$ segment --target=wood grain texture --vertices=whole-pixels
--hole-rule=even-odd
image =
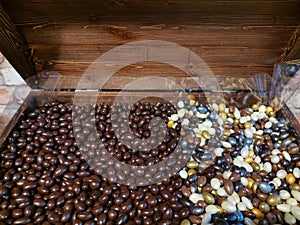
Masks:
[[[288,45],[285,49],[283,54],[281,55],[280,60],[282,62],[291,60],[300,59],[300,25],[295,31],[288,44]]]
[[[36,74],[34,65],[31,59],[30,50],[23,39],[20,35],[16,30],[13,24],[7,14],[3,9],[0,4],[0,50],[17,71],[25,78],[27,78]]]
[[[160,40],[174,42],[190,49],[200,56],[209,66],[215,74],[230,76],[251,76],[260,72],[272,73],[273,64],[277,62],[279,57],[300,21],[300,15],[298,11],[300,7],[300,0],[283,1],[279,0],[238,0],[234,1],[222,0],[205,1],[201,0],[159,0],[155,1],[145,0],[93,0],[85,2],[78,0],[64,0],[60,1],[50,0],[43,1],[39,0],[0,0],[11,17],[17,28],[25,37],[33,51],[36,67],[38,71],[46,69],[56,71],[65,76],[81,76],[89,65],[103,53],[115,47],[129,42],[143,40]],[[183,76],[172,69],[161,72],[159,67],[139,67],[133,65],[120,72],[121,76],[139,76],[151,73],[156,75],[166,72],[171,76]]]

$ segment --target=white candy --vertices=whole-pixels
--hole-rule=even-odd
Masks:
[[[265,105],[261,105],[259,108],[259,110],[257,110],[261,113],[264,113],[266,110],[266,106]]]
[[[206,126],[208,128],[212,126],[213,125],[211,121],[207,120],[205,120],[202,124]]]
[[[222,196],[223,197],[228,196],[227,192],[225,191],[224,187],[220,187],[222,188],[217,189],[217,192],[218,196]]]
[[[233,161],[233,164],[236,166],[241,167],[242,166],[242,162],[237,158],[236,157]]]
[[[264,127],[267,129],[271,128],[272,127],[272,123],[269,121],[267,122],[266,122]]]
[[[291,194],[298,202],[300,202],[300,192],[295,190],[293,190],[292,189]]]
[[[200,146],[204,146],[206,142],[206,141],[207,140],[202,137],[200,141],[199,147]]]
[[[229,142],[223,141],[222,140],[222,144],[224,148],[231,148],[232,146]]]
[[[187,125],[188,125],[190,121],[189,120],[185,118],[184,120],[183,118],[182,125],[182,126]]]
[[[179,108],[183,108],[184,106],[184,102],[183,101],[179,101],[177,105],[178,105]]]
[[[248,179],[244,177],[240,177],[242,178],[240,180],[244,187],[245,185],[245,187],[248,186]]]
[[[196,115],[198,118],[205,119],[209,116],[209,112],[208,112],[205,114],[204,114],[197,112]]]
[[[216,148],[214,151],[215,155],[220,157],[221,155],[222,157],[222,153],[225,151],[221,148]]]
[[[212,178],[210,183],[211,183],[212,188],[216,190],[220,188],[221,184],[219,180],[220,179],[214,178]]]
[[[296,166],[293,170],[293,174],[295,177],[296,178],[300,178],[300,169],[297,167]]]
[[[252,173],[253,171],[253,167],[248,163],[244,161],[243,161],[241,166],[245,168],[247,171],[247,172]]]
[[[228,118],[227,121],[229,124],[233,124],[233,122],[234,122],[232,118]]]
[[[236,211],[237,210],[236,207],[232,202],[228,201],[224,201],[221,203],[221,207],[226,211],[230,213],[232,213]]]
[[[260,156],[256,156],[254,159],[255,162],[259,164],[261,163],[261,157]]]
[[[236,108],[235,108],[234,112],[234,116],[236,119],[240,119],[241,117],[240,111]]]
[[[262,114],[261,111],[258,115],[258,119],[263,119],[267,117],[266,115],[267,114],[263,112]]]
[[[240,119],[240,123],[244,124],[245,123],[248,121],[247,117],[241,117]]]
[[[179,174],[182,179],[187,179],[188,175],[188,174],[185,170],[181,170],[179,173]]]
[[[263,135],[264,131],[262,130],[257,130],[256,133],[258,135]]]
[[[231,196],[234,198],[236,203],[239,203],[240,201],[240,197],[237,192],[234,191]]]
[[[243,157],[241,156],[237,156],[236,158],[240,161],[242,162],[243,161]]]
[[[279,204],[276,206],[279,211],[287,213],[288,212],[290,212],[291,208],[291,206],[287,204]]]
[[[270,117],[269,120],[271,123],[275,124],[279,121],[274,117]]]
[[[208,131],[210,135],[215,135],[216,131],[215,129],[210,127],[209,129],[208,127]]]
[[[276,185],[276,187],[280,187],[282,183],[280,179],[276,177],[276,178],[273,179],[273,181]]]
[[[200,194],[196,193],[192,193],[189,197],[189,200],[195,204],[200,200],[203,200],[203,196]]]
[[[224,122],[223,122],[222,118],[218,117],[217,120],[217,121],[220,126],[223,125]]]
[[[231,202],[235,204],[239,203],[237,202],[236,202],[235,198],[231,195],[227,197],[227,201]]]
[[[244,222],[245,225],[257,225],[254,221],[247,217],[245,217]]]
[[[172,115],[171,116],[171,120],[176,121],[180,118],[179,117],[178,114],[174,114]]]
[[[238,210],[242,211],[246,211],[247,209],[246,205],[244,204],[246,203],[241,202],[240,201],[237,205]]]
[[[206,225],[211,221],[212,215],[209,213],[205,213],[202,218],[202,222],[201,225]]]
[[[244,130],[244,133],[247,138],[253,138],[253,131],[250,129],[248,128]]]
[[[292,206],[291,209],[292,215],[298,220],[300,220],[300,207],[298,206]]]
[[[218,111],[219,109],[218,104],[215,103],[214,102],[211,106],[214,111]]]
[[[240,152],[242,157],[245,158],[249,156],[249,151],[247,147],[243,147],[241,150],[241,152]]]
[[[214,205],[208,205],[205,209],[206,213],[215,214],[218,212],[218,208]]]
[[[296,224],[296,218],[289,213],[285,213],[284,216],[284,221],[288,224],[292,225]]]
[[[289,153],[285,151],[283,151],[282,154],[286,160],[291,161],[291,157]]]
[[[280,160],[279,156],[277,155],[272,155],[271,157],[271,161],[273,164],[277,164]]]
[[[178,116],[181,118],[183,118],[185,114],[185,109],[181,109],[179,110],[178,111]]]
[[[241,198],[243,203],[245,204],[248,209],[252,210],[253,209],[253,205],[249,199],[243,196],[242,198]]]
[[[280,153],[282,152],[278,150],[280,149],[274,149],[273,151],[272,149],[272,154],[275,155],[279,154]]]
[[[270,162],[266,162],[265,164],[264,162],[263,169],[269,173],[272,171],[272,164]]]
[[[255,121],[259,120],[258,119],[258,114],[259,113],[255,112],[251,114],[251,119]]]
[[[286,201],[287,204],[291,206],[297,206],[298,204],[297,200],[294,198],[288,198]]]
[[[224,179],[229,179],[230,175],[231,177],[232,172],[230,171],[224,171],[222,176],[223,176]]]
[[[280,179],[284,179],[286,177],[287,173],[285,170],[281,169],[282,170],[278,170],[276,174],[276,176]]]
[[[290,193],[288,191],[284,190],[280,190],[279,194],[281,198],[281,199],[285,200],[290,198]]]

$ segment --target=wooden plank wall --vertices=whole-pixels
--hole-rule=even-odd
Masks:
[[[138,40],[161,40],[174,42],[190,49],[200,56],[210,67],[215,74],[230,76],[249,76],[261,72],[271,73],[273,66],[277,61],[287,45],[292,34],[300,23],[300,1],[264,0],[238,0],[234,1],[222,0],[205,1],[201,0],[159,0],[155,1],[145,0],[92,0],[88,1],[74,0],[45,0],[0,0],[5,10],[10,16],[18,30],[25,37],[33,51],[36,67],[38,71],[45,69],[53,70],[68,76],[80,76],[92,62],[105,52],[119,45]],[[157,64],[156,66],[145,64],[141,65],[133,65],[120,71],[117,75],[124,76],[138,76],[146,74],[170,76],[170,70],[162,70],[164,66]],[[171,76],[185,76],[180,70],[171,70]]]

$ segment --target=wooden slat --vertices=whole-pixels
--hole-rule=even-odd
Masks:
[[[262,72],[272,73],[272,65],[277,62],[277,56],[280,55],[280,49],[261,49],[244,47],[228,46],[199,46],[184,46],[197,54],[212,69],[215,74],[232,76],[234,75],[247,76]],[[46,67],[51,70],[57,71],[63,75],[74,75],[81,76],[90,64],[96,60],[102,54],[117,46],[109,45],[92,45],[84,46],[80,45],[62,46],[53,46],[31,46],[35,51],[37,69],[41,70]],[[162,73],[168,73],[174,76],[181,76],[180,73],[161,67],[151,67],[145,64],[129,66],[126,70],[121,71],[121,74],[125,76],[139,76],[147,74],[158,75]],[[249,70],[249,68],[256,68],[256,70]],[[112,65],[117,62],[111,61]],[[128,53],[127,57],[130,57],[130,53]],[[262,71],[261,68],[265,68]]]
[[[8,60],[21,75],[25,78],[29,77],[36,74],[34,66],[31,59],[30,50],[23,39],[20,35],[16,30],[10,19],[6,13],[0,4],[0,52],[2,52]]]
[[[37,28],[38,24],[34,24],[23,26],[18,26],[18,29],[24,34],[31,45],[118,45],[127,43],[133,41],[149,39],[154,40],[163,40],[173,42],[182,45],[231,46],[238,46],[262,48],[277,48],[287,44],[287,41],[295,30],[296,26],[223,26],[217,25],[213,26],[207,25],[181,25],[173,26],[166,24],[152,24],[152,26],[143,26],[136,24],[131,24],[127,26],[122,25],[117,21],[111,21],[109,24],[99,23],[92,24],[84,23],[51,24]]]
[[[221,0],[208,1],[200,0],[176,0],[172,1],[162,0],[155,1],[129,0],[108,1],[104,0],[100,1],[96,0],[85,2],[78,0],[68,0],[60,1],[50,0],[46,1],[36,0],[27,1],[9,0],[3,0],[3,3],[10,14],[15,18],[14,22],[35,21],[43,19],[53,22],[66,21],[95,21],[99,20],[102,21],[106,19],[109,21],[114,18],[118,20],[145,21],[143,22],[169,20],[190,21],[195,24],[203,23],[212,23],[227,24],[225,23],[238,24],[244,23],[269,25],[272,24],[294,24],[290,22],[295,22],[295,17],[299,18],[298,14],[299,5],[299,1],[290,1],[268,0],[263,1],[257,0],[239,0],[235,1]]]

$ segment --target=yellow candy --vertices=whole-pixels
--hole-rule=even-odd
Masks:
[[[273,112],[273,108],[271,106],[267,106],[266,109],[266,114],[269,115],[269,113]]]
[[[251,128],[251,123],[250,122],[246,122],[244,125],[245,130],[246,129]]]
[[[204,201],[208,204],[215,204],[215,200],[213,195],[211,193],[207,192],[204,192],[202,193]]]
[[[249,157],[247,157],[243,160],[248,163],[249,163],[253,162],[253,158],[248,156]]]
[[[275,115],[275,111],[274,113],[273,111],[268,114],[270,117],[275,117],[276,113]]]
[[[262,139],[264,139],[263,136],[257,134],[253,134],[253,138],[256,139],[264,140]]]
[[[248,182],[248,188],[252,189],[254,182],[255,181],[251,178],[249,177],[247,178]]]
[[[195,100],[191,99],[190,101],[190,105],[193,106],[195,105]]]
[[[259,209],[255,208],[253,208],[252,211],[255,215],[258,220],[259,218],[259,220],[264,218],[264,213],[262,213]]]
[[[291,136],[288,138],[292,141],[296,141],[297,140],[296,137],[292,136]]]
[[[221,206],[217,205],[216,206],[218,210],[218,214],[223,214],[224,212],[224,210]]]
[[[270,206],[274,206],[278,205],[281,200],[280,196],[278,194],[275,194],[271,195],[267,198],[267,202]]]
[[[253,158],[255,154],[254,152],[255,151],[251,149],[249,152],[249,157]]]
[[[225,129],[223,133],[224,135],[229,136],[230,136],[231,133],[229,129]]]
[[[226,115],[230,118],[234,118],[234,115],[231,113],[229,113]]]
[[[186,163],[186,165],[189,169],[193,169],[198,168],[199,164],[195,161],[190,161]]]
[[[219,112],[224,112],[226,108],[226,105],[222,103],[220,105],[219,103],[218,110],[219,108]]]
[[[198,172],[194,169],[189,169],[188,172],[188,176],[190,176],[197,173]]]
[[[202,136],[200,132],[195,132],[196,137],[201,138]]]
[[[220,112],[219,115],[220,118],[225,122],[227,119],[227,114],[224,112]]]
[[[288,184],[294,184],[296,180],[295,176],[291,173],[290,173],[286,175],[286,180]]]
[[[209,135],[208,131],[204,131],[203,130],[202,135],[204,139],[209,139],[210,137],[210,133]]]
[[[174,124],[174,121],[173,120],[169,120],[167,126],[169,127],[167,128],[172,128]]]
[[[253,104],[252,107],[253,110],[256,111],[260,108],[259,107],[257,104]]]

